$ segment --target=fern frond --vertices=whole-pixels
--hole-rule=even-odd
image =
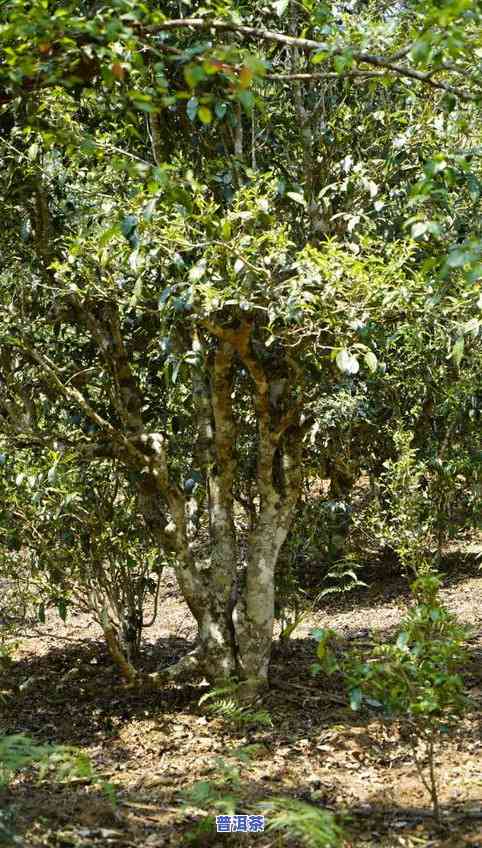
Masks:
[[[279,797],[259,805],[267,819],[266,830],[284,831],[291,836],[299,838],[307,848],[338,848],[342,843],[343,832],[341,828],[336,822],[333,814],[328,811],[320,809],[312,805],[288,798]]]
[[[207,711],[214,716],[220,717],[230,722],[241,725],[254,724],[265,726],[272,726],[272,720],[270,715],[267,710],[262,709],[258,710],[253,710],[246,706],[242,706],[233,698],[219,698],[219,693],[226,693],[235,691],[237,687],[227,687],[223,689],[213,690],[205,695],[199,700],[199,704],[204,703],[210,699],[216,699],[207,706]]]

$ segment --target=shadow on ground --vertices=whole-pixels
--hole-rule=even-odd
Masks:
[[[128,721],[137,716],[144,716],[146,710],[171,710],[189,705],[198,692],[197,687],[167,688],[161,692],[140,692],[126,687],[112,661],[103,642],[95,639],[52,648],[41,656],[30,655],[12,663],[2,677],[1,687],[6,694],[5,702],[0,704],[0,716],[4,732],[21,732],[34,734],[40,740],[75,745],[90,744],[100,732],[113,733],[113,719]],[[145,671],[150,672],[175,662],[193,646],[182,638],[164,638],[145,652],[140,664]]]
[[[481,813],[473,769],[481,753],[473,746],[481,739],[480,702],[481,685],[480,638],[476,636],[465,678],[478,699],[466,721],[447,737],[447,751],[439,763],[446,788],[462,787],[460,801],[444,798],[442,805],[450,832],[437,830],[430,816],[427,797],[418,791],[410,751],[396,723],[388,727],[377,710],[350,711],[340,677],[313,678],[308,670],[315,657],[316,642],[309,638],[291,639],[286,647],[275,642],[271,671],[272,688],[263,702],[273,721],[270,727],[248,720],[232,724],[213,717],[197,702],[208,687],[188,685],[147,693],[125,688],[102,641],[71,642],[39,655],[32,654],[13,663],[1,680],[0,725],[3,732],[31,734],[37,739],[87,748],[99,773],[118,786],[118,805],[114,809],[98,787],[90,785],[37,783],[30,773],[22,774],[0,798],[0,811],[17,812],[17,832],[26,848],[108,848],[163,848],[186,845],[202,848],[227,844],[225,835],[217,837],[212,823],[189,842],[189,832],[206,819],[200,809],[187,810],[180,805],[179,791],[188,789],[195,781],[216,782],[221,778],[219,759],[233,763],[241,772],[239,812],[250,812],[259,801],[282,795],[347,815],[348,843],[358,848],[399,845],[476,846]],[[152,671],[176,661],[193,647],[182,638],[162,638],[154,645],[147,645],[140,662],[144,671]],[[346,645],[370,646],[370,632],[358,635],[364,624],[362,594],[352,594],[332,602],[326,612],[327,625],[335,608],[352,609],[354,614],[343,634]],[[261,848],[273,844],[273,836],[229,834],[229,845],[252,843]],[[258,745],[261,753],[246,765],[231,758],[234,750]],[[376,589],[383,603],[392,590],[398,599],[401,583],[380,581]],[[392,637],[397,627],[387,620],[377,631],[384,642]],[[453,568],[448,574],[449,589],[462,583]],[[291,838],[281,843],[289,848],[302,844]],[[411,781],[412,795],[398,791]],[[235,784],[220,789],[236,795]],[[452,777],[453,768],[460,765],[460,777]],[[481,577],[478,568],[468,573]]]
[[[40,786],[28,781],[0,797],[0,811],[6,801],[9,813],[0,818],[0,828],[3,820],[5,831],[16,834],[19,844],[28,848],[32,846],[75,846],[79,848],[131,848],[137,846],[156,848],[167,846],[190,845],[194,848],[218,848],[226,845],[226,834],[216,834],[215,815],[227,812],[224,803],[228,796],[234,800],[233,811],[239,814],[265,813],[265,824],[272,823],[273,815],[261,806],[274,799],[302,801],[315,811],[332,816],[343,831],[347,846],[402,845],[448,846],[455,848],[480,845],[477,836],[482,818],[482,806],[473,804],[451,803],[441,805],[441,823],[437,824],[429,808],[389,803],[376,793],[363,804],[349,803],[336,806],[329,791],[307,782],[278,787],[245,775],[240,785],[223,783],[212,774],[212,796],[217,795],[218,801],[183,804],[175,786],[159,788],[155,793],[121,793],[114,808],[97,789],[47,784]],[[296,837],[294,828],[281,841],[273,843],[273,833],[255,834],[229,834],[229,845],[255,844],[260,848],[268,848],[274,844],[291,848],[300,848],[306,843]],[[196,786],[189,780],[183,788],[187,792]]]

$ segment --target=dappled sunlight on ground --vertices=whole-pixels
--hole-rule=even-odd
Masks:
[[[470,647],[474,657],[465,673],[475,706],[438,756],[441,802],[451,828],[442,834],[435,831],[426,794],[417,777],[410,749],[397,724],[387,725],[374,710],[352,713],[337,676],[327,680],[314,679],[309,672],[316,644],[307,636],[314,625],[333,626],[349,643],[368,644],[375,633],[387,639],[405,611],[408,598],[397,579],[375,581],[365,593],[330,599],[303,623],[287,646],[275,643],[271,673],[272,687],[263,704],[272,717],[273,727],[233,726],[219,718],[212,718],[198,702],[207,686],[174,687],[147,695],[125,689],[112,665],[98,631],[84,616],[73,616],[65,624],[51,617],[20,645],[16,660],[2,684],[5,699],[0,705],[2,731],[32,733],[38,740],[77,745],[89,753],[100,776],[118,787],[118,805],[114,810],[98,786],[38,784],[28,772],[19,775],[1,801],[17,814],[17,831],[28,848],[75,846],[81,848],[178,846],[186,843],[186,834],[202,816],[201,810],[182,808],[179,793],[198,780],[214,780],[219,774],[219,758],[236,765],[232,752],[254,744],[258,746],[249,762],[237,764],[242,781],[241,806],[247,810],[256,802],[282,793],[352,817],[346,824],[348,846],[476,846],[482,814],[481,725],[482,579],[477,570],[462,575],[449,572],[443,594],[448,605],[475,628]],[[168,574],[156,627],[149,631],[141,663],[147,671],[174,661],[189,649],[194,632],[192,619],[176,592],[172,577]],[[278,844],[271,835],[230,835],[230,845],[248,842],[262,848]],[[211,832],[193,845],[226,845],[225,839]],[[295,840],[279,843],[295,847]]]

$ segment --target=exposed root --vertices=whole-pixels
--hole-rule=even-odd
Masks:
[[[169,683],[180,683],[191,682],[204,676],[204,673],[201,661],[201,649],[199,645],[176,663],[166,668],[142,677],[144,682],[154,688],[159,688],[162,684]]]

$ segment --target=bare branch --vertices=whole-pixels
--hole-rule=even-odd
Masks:
[[[264,79],[275,81],[305,81],[321,79],[360,78],[366,79],[375,78],[386,78],[386,74],[382,72],[370,71],[356,70],[337,73],[338,72],[292,73],[266,74]]]
[[[41,367],[44,374],[58,390],[62,396],[74,402],[113,442],[121,445],[137,466],[146,464],[146,458],[125,435],[112,426],[109,422],[100,416],[81,393],[77,389],[66,384],[61,379],[62,375],[60,370],[50,358],[39,353],[33,348],[22,342],[14,345],[26,353]]]
[[[208,20],[201,18],[183,18],[164,21],[160,28],[162,31],[184,28],[201,29],[199,30],[233,32],[243,36],[286,46],[296,47],[308,53],[326,51],[327,55],[326,60],[350,51],[354,61],[385,69],[400,77],[410,78],[459,97],[465,100],[473,100],[477,96],[469,91],[432,78],[435,70],[424,72],[398,64],[390,58],[353,49],[348,45],[336,47],[329,44],[311,39],[291,36],[281,32],[237,24],[230,21]],[[468,73],[465,77],[469,83],[472,79]],[[154,31],[158,33],[159,27]]]

